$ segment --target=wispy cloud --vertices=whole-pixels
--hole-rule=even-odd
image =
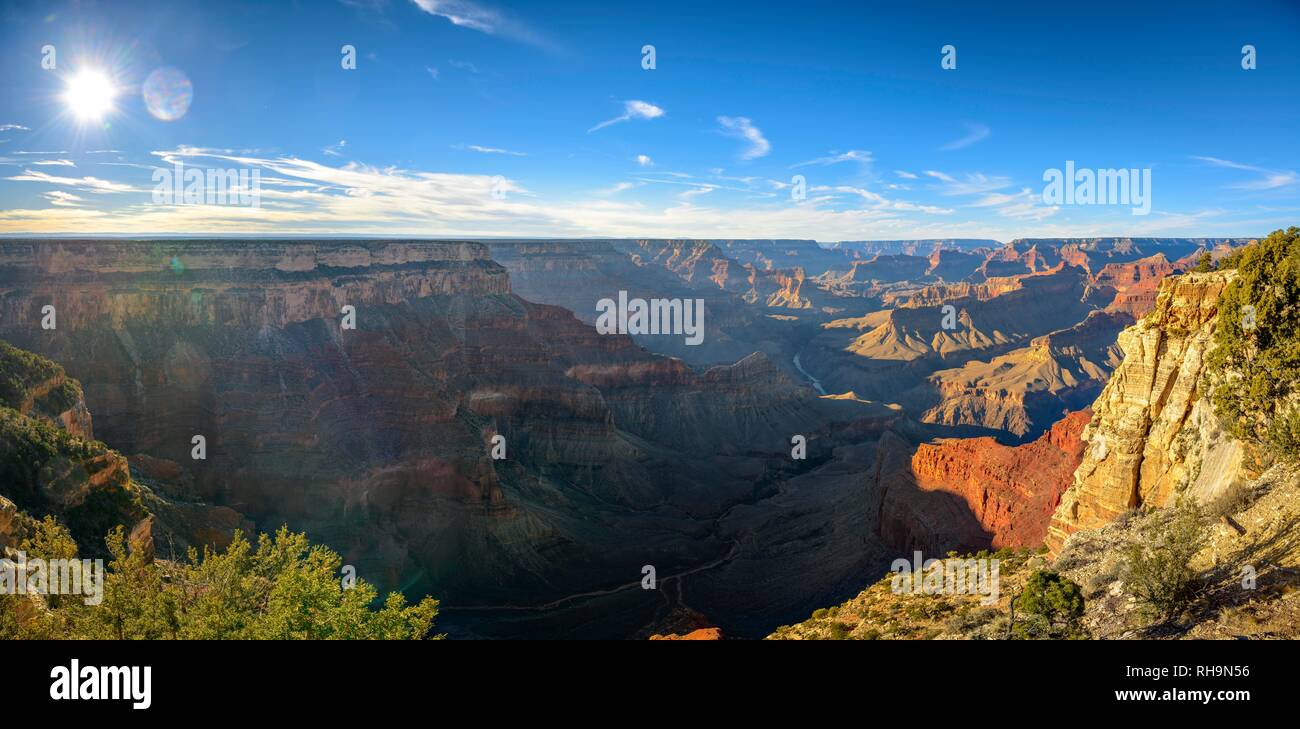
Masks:
[[[940,151],[951,151],[965,148],[978,143],[988,138],[991,133],[990,129],[984,124],[967,124],[968,130],[967,135],[944,145],[939,148]]]
[[[454,59],[449,59],[447,64],[459,70],[463,70],[473,74],[477,74],[481,73],[480,69],[472,62]]]
[[[73,161],[66,159],[49,159],[45,160],[35,160],[30,162],[30,164],[40,166],[61,166],[74,167],[76,166]]]
[[[25,170],[23,174],[8,177],[3,179],[15,181],[40,182],[44,183],[68,186],[95,193],[120,193],[138,191],[134,186],[90,176],[77,178],[57,176],[34,170]]]
[[[624,102],[624,113],[611,119],[600,122],[588,130],[588,134],[615,124],[635,119],[648,120],[658,118],[664,115],[665,111],[660,107],[652,103],[640,100],[630,100]]]
[[[754,191],[752,187],[745,187],[698,181],[685,181],[678,179],[667,179],[647,177],[636,178],[642,182],[676,185],[694,188],[706,188],[718,190],[727,190],[746,193]],[[675,175],[679,177],[691,177],[688,175],[684,176],[680,175]],[[673,176],[674,173],[667,173]]]
[[[429,66],[424,69],[434,80],[439,80],[439,69],[436,67]]]
[[[341,138],[336,144],[330,145],[322,149],[323,153],[330,156],[342,156],[342,150],[347,146],[347,141]]]
[[[966,173],[960,179],[944,172],[932,170],[926,170],[922,174],[939,180],[945,184],[941,186],[941,192],[946,195],[959,196],[980,194],[1008,188],[1012,183],[1011,179],[1003,176],[992,176],[981,173]]]
[[[60,206],[75,206],[83,202],[82,198],[74,194],[60,190],[54,190],[43,193],[44,197],[49,200],[51,205]]]
[[[1289,186],[1300,182],[1300,174],[1293,170],[1271,169],[1208,156],[1193,156],[1194,159],[1219,167],[1255,173],[1262,176],[1256,179],[1227,186],[1232,189],[1251,190],[1269,190]]]
[[[625,181],[617,183],[609,188],[597,191],[596,194],[602,196],[610,196],[640,186],[641,183],[626,182]]]
[[[150,200],[150,183],[129,166],[102,167],[124,176],[110,181],[92,177],[50,175],[19,159],[22,172],[0,183],[18,187],[35,183],[39,197],[30,207],[0,210],[0,234],[246,234],[316,235],[325,232],[354,235],[510,236],[511,237],[691,237],[692,238],[774,237],[856,240],[863,238],[940,237],[1091,236],[1092,235],[1235,235],[1267,224],[1218,210],[1152,216],[1135,227],[1131,220],[1098,216],[1079,219],[1080,212],[1043,205],[1031,188],[987,189],[1003,185],[1003,179],[988,175],[931,171],[923,177],[933,184],[914,186],[938,194],[986,189],[965,198],[895,200],[887,185],[812,187],[807,201],[791,205],[787,194],[772,191],[788,188],[789,182],[764,177],[723,177],[724,170],[712,169],[694,175],[667,171],[568,194],[545,188],[528,191],[518,181],[485,175],[378,166],[321,154],[316,161],[254,150],[221,150],[188,146],[154,152],[153,159],[187,165],[261,169],[261,206],[159,205]],[[669,195],[631,192],[635,187],[664,184],[675,188]],[[961,199],[964,205],[942,205],[954,199]],[[493,195],[494,188],[511,194]]]
[[[832,152],[828,155],[791,165],[791,169],[808,166],[827,166],[847,162],[856,162],[869,165],[873,160],[872,154],[868,151],[860,150],[851,150],[842,153]]]
[[[30,131],[30,128],[22,125],[7,123],[5,124],[0,124],[0,132],[17,131]]]
[[[716,179],[742,183],[748,186],[752,186],[763,178],[753,175],[743,176],[727,175],[723,173],[726,171],[720,168],[716,168],[710,171],[713,177]]]
[[[524,157],[528,153],[509,150],[503,148],[489,147],[471,144],[457,147],[480,153]]]
[[[914,174],[914,173],[902,170],[895,170],[894,173],[900,178],[913,180],[918,179],[918,175]]]
[[[468,0],[411,0],[418,8],[428,14],[446,19],[454,25],[465,28],[547,49],[554,49],[553,44],[539,33],[523,23],[496,10]]]
[[[906,201],[888,199],[881,195],[866,189],[848,186],[837,186],[831,189],[837,192],[857,195],[870,205],[872,209],[905,212],[918,212],[939,215],[948,215],[954,213],[954,209],[914,203]]]
[[[1061,210],[1061,206],[1050,206],[1041,204],[1041,195],[1036,193],[1029,188],[1023,188],[1017,193],[1003,193],[991,192],[983,195],[977,200],[969,204],[968,207],[983,208],[994,208],[999,215],[1018,220],[1039,221],[1055,215]]]
[[[654,164],[651,158],[647,155],[643,154],[640,154],[635,157],[635,160],[639,166],[645,167],[652,166]]]
[[[720,116],[716,119],[726,134],[747,141],[748,146],[739,157],[745,161],[762,157],[769,153],[771,146],[760,130],[746,117],[736,117]]]
[[[687,202],[694,198],[711,193],[715,188],[711,186],[699,186],[682,192],[677,195],[677,199]]]

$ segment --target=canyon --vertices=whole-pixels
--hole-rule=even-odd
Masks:
[[[1260,440],[1242,441],[1227,431],[1211,400],[1241,373],[1211,367],[1211,353],[1231,340],[1215,336],[1227,317],[1246,316],[1225,306],[1225,291],[1243,274],[1232,266],[1165,277],[1154,288],[1150,311],[1118,334],[1119,363],[1089,409],[1071,413],[1033,443],[1006,447],[987,438],[936,439],[916,447],[908,477],[922,489],[946,492],[964,501],[998,552],[973,555],[1000,561],[1003,597],[993,610],[977,611],[974,596],[950,594],[924,605],[892,589],[889,572],[845,602],[812,612],[811,618],[777,628],[768,639],[1006,639],[1017,615],[1012,596],[1028,594],[1035,573],[1070,579],[1080,595],[1078,625],[1082,637],[1110,639],[1275,639],[1295,636],[1294,576],[1300,560],[1293,533],[1300,492],[1300,470],[1293,459]],[[1153,616],[1136,597],[1134,560],[1179,537],[1170,524],[1187,513],[1200,524],[1197,541],[1180,543],[1187,552],[1173,568],[1192,576],[1197,589],[1177,616]],[[1181,508],[1187,501],[1197,504],[1198,512]],[[1294,252],[1295,227],[1288,232]]]
[[[811,609],[850,596],[901,552],[1032,545],[1067,533],[1126,498],[1071,481],[1085,451],[1089,404],[1124,375],[1125,327],[1162,305],[1155,288],[1206,250],[1221,255],[1244,241],[1138,239],[886,242],[627,240],[9,240],[0,245],[0,339],[55,364],[14,403],[15,412],[101,442],[115,480],[141,486],[158,528],[186,543],[219,542],[221,531],[289,525],[334,548],[370,582],[443,600],[442,627],[455,637],[630,637],[707,624],[728,636],[757,637]],[[637,298],[704,300],[704,339],[694,347],[681,336],[598,334],[599,302],[622,292]],[[39,326],[46,305],[57,310],[57,328]],[[658,574],[655,590],[641,589],[647,564]],[[193,437],[205,438],[206,458],[192,458]],[[504,437],[505,458],[491,457],[494,436]],[[355,312],[355,329],[344,327],[344,306]],[[802,458],[792,455],[796,435],[807,445]],[[1056,506],[1078,505],[1067,522]]]

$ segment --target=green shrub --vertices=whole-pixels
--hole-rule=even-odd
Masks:
[[[1197,591],[1198,577],[1190,565],[1192,559],[1205,543],[1207,538],[1200,508],[1188,498],[1178,505],[1167,515],[1157,515],[1139,527],[1138,538],[1128,549],[1124,565],[1126,589],[1137,601],[1146,615],[1154,620],[1168,620],[1178,615],[1191,606]]]
[[[1208,370],[1213,386],[1212,402],[1225,427],[1235,436],[1264,446],[1274,455],[1291,460],[1300,458],[1300,263],[1300,228],[1292,227],[1285,231],[1277,230],[1258,243],[1239,250],[1220,262],[1220,268],[1235,268],[1239,273],[1219,298],[1214,348],[1207,358]]]
[[[50,598],[45,609],[33,609],[25,596],[0,595],[0,639],[418,639],[427,637],[438,611],[438,602],[429,597],[409,607],[400,593],[391,593],[381,602],[376,588],[361,579],[345,588],[341,579],[342,557],[324,546],[310,544],[304,535],[283,527],[273,535],[261,534],[255,547],[238,532],[226,550],[190,550],[187,560],[163,562],[131,548],[121,525],[108,534],[106,544],[111,560],[107,566],[102,604],[90,606],[79,597]],[[64,526],[47,517],[23,544],[32,556],[67,558],[76,556],[75,544]]]
[[[1198,258],[1195,266],[1194,271],[1199,272],[1208,272],[1214,270],[1214,266],[1211,253],[1208,251],[1204,251]]]
[[[82,392],[76,380],[66,378],[59,386],[54,388],[42,399],[35,404],[40,411],[52,417],[56,416],[73,408],[82,397]]]
[[[63,369],[54,362],[33,353],[16,348],[6,342],[0,341],[0,404],[17,409],[29,394],[29,388],[57,377],[63,374]]]
[[[1039,570],[1031,574],[1022,593],[1017,601],[1017,605],[1029,618],[1022,627],[1025,633],[1022,637],[1066,638],[1079,636],[1082,632],[1081,620],[1086,609],[1082,590],[1078,584],[1055,572],[1046,570]]]

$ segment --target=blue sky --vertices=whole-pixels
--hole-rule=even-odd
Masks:
[[[962,3],[496,2],[420,0],[357,0],[286,3],[173,2],[5,3],[0,12],[0,233],[218,233],[587,236],[793,237],[822,239],[1124,235],[1258,235],[1300,220],[1300,4],[1284,2],[1217,3],[1171,11],[1165,3],[998,4]],[[1084,168],[1150,168],[1151,214],[1134,216],[1127,205],[1051,206],[1042,201],[1044,171],[1071,161]],[[173,205],[153,202],[153,171],[180,162],[192,167],[259,171],[259,205]],[[193,102],[178,120],[151,115],[140,90],[159,67],[177,68],[192,83]],[[84,118],[71,113],[66,88],[88,70],[99,70],[116,94],[107,113]],[[1242,45],[1256,47],[1256,69],[1242,69]],[[956,69],[940,68],[944,45],[956,47]],[[356,69],[341,68],[343,45],[356,47]],[[656,69],[642,69],[642,47],[655,46]],[[806,180],[806,199],[791,198],[794,176]],[[46,45],[55,46],[55,69],[41,67]]]

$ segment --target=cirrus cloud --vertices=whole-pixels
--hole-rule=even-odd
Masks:
[[[649,120],[661,117],[665,114],[664,109],[652,103],[640,100],[629,100],[624,102],[624,114],[601,122],[589,129],[588,133],[596,131],[615,124],[636,119]]]
[[[968,130],[967,135],[944,145],[938,148],[941,151],[950,151],[962,149],[978,143],[988,138],[991,134],[990,128],[982,124],[967,124]]]
[[[443,18],[457,26],[547,49],[553,49],[553,44],[539,33],[523,23],[496,10],[469,0],[412,0],[413,4],[427,14]]]
[[[762,157],[769,153],[771,146],[760,130],[746,117],[740,117],[718,116],[717,120],[725,134],[747,141],[748,146],[740,155],[741,160],[750,160]]]

